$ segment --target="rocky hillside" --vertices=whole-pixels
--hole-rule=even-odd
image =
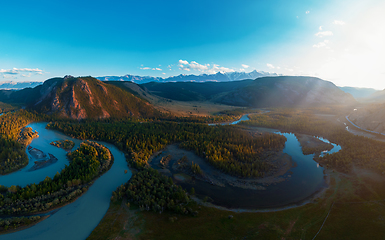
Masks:
[[[91,118],[96,119],[114,117],[150,117],[160,114],[155,110],[151,104],[118,87],[104,83],[92,77],[87,77],[75,78],[67,75],[65,78],[56,78],[45,81],[44,84],[34,88],[29,88],[22,90],[4,94],[0,94],[0,100],[7,102],[15,102],[20,104],[24,104],[27,108],[49,114],[56,114],[63,117],[67,117],[80,120],[80,119]]]
[[[253,80],[248,80],[218,83],[220,82],[192,83],[183,83],[179,82],[175,83],[152,83],[142,84],[143,88],[148,90],[149,93],[174,100],[185,101],[208,101],[236,106],[257,107],[299,107],[314,106],[336,104],[355,104],[356,102],[352,95],[344,92],[332,83],[316,78],[306,77],[278,76],[280,77],[264,77]]]

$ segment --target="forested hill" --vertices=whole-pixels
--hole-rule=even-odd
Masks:
[[[268,77],[258,78],[254,80],[248,80],[228,82],[212,82],[198,83],[192,82],[158,83],[148,83],[140,85],[150,93],[169,99],[183,101],[208,101],[230,105],[238,106],[257,107],[284,107],[307,106],[312,106],[330,104],[355,104],[355,99],[349,94],[344,92],[332,83],[318,78],[311,77],[289,76],[281,76],[277,77]]]
[[[64,117],[79,119],[91,118],[95,119],[113,117],[152,117],[160,114],[151,104],[123,89],[103,82],[91,77],[83,77],[75,78],[67,75],[65,78],[54,78],[46,81],[41,85],[34,88],[28,88],[17,91],[0,91],[0,101],[10,103],[17,103],[23,105],[28,109],[32,109],[42,113],[53,114]]]

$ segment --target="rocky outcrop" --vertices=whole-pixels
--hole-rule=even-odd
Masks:
[[[108,95],[108,91],[106,87],[100,84],[97,86],[103,91],[105,95]]]
[[[100,117],[101,118],[109,118],[110,116],[110,114],[104,109],[102,109],[103,116],[102,114]]]
[[[78,119],[78,120],[87,118],[87,115],[85,109],[83,108],[82,107],[76,97],[75,90],[74,86],[72,86],[71,93],[69,101],[70,101],[69,108],[66,109],[69,116],[70,117],[74,119]],[[93,98],[88,98],[91,99]]]
[[[86,95],[88,96],[90,103],[90,104],[94,104],[94,98],[92,93],[87,83],[83,79],[79,79],[77,82],[77,84],[79,87],[81,92]]]

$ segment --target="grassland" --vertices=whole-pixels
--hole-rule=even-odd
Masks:
[[[144,226],[144,221],[138,207],[134,206],[127,207],[125,200],[120,200],[115,202],[111,202],[110,207],[108,211],[103,218],[100,223],[94,230],[87,239],[90,240],[121,239],[137,239],[142,234],[142,230]]]

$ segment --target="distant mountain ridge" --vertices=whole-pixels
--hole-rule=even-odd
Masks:
[[[377,91],[362,99],[363,102],[380,103],[384,103],[385,101],[385,89],[383,90],[381,90]]]
[[[248,73],[244,72],[231,72],[225,73],[219,72],[215,74],[210,74],[192,75],[194,74],[189,75],[181,74],[177,76],[172,76],[167,78],[147,76],[136,76],[128,74],[124,76],[113,76],[95,77],[102,81],[131,81],[135,83],[140,84],[151,82],[195,82],[204,82],[209,81],[220,82],[235,81],[247,79],[254,79],[267,76],[279,76],[278,74],[261,71],[253,71]]]
[[[7,81],[5,82],[0,82],[0,89],[23,89],[28,87],[32,88],[37,86],[43,84],[43,82],[30,82],[24,81],[26,82],[19,82]]]
[[[372,88],[367,88],[349,87],[339,87],[341,90],[347,93],[350,93],[354,98],[359,99],[365,98],[369,97],[377,92],[379,92],[380,91]]]

